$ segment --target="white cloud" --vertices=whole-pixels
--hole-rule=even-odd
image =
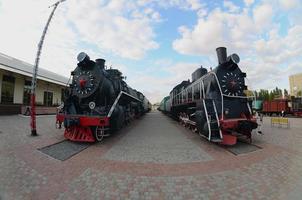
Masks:
[[[71,70],[75,67],[76,61],[76,55],[81,51],[87,51],[99,57],[106,57],[111,54],[126,58],[135,59],[139,59],[143,58],[147,51],[158,48],[158,43],[154,41],[155,35],[152,25],[160,20],[161,16],[158,12],[152,9],[145,13],[137,3],[124,0],[114,0],[109,2],[105,1],[93,0],[88,2],[77,0],[70,0],[61,4],[56,11],[46,36],[42,52],[40,66],[51,70],[62,75],[69,76]],[[56,1],[43,1],[29,0],[25,1],[9,0],[1,0],[0,24],[5,28],[1,29],[0,46],[0,52],[4,53],[28,62],[33,64],[36,54],[37,46],[47,19],[52,9],[47,7]],[[134,13],[138,13],[136,17]],[[81,48],[85,45],[85,49]]]
[[[199,10],[204,8],[205,6],[205,5],[202,0],[164,0],[166,1],[158,0],[140,0],[136,2],[142,6],[147,6],[156,5],[162,8],[175,8],[187,10]]]
[[[178,53],[189,55],[196,55],[213,57],[215,54],[215,48],[219,46],[226,46],[229,52],[237,52],[241,58],[242,62],[240,65],[243,71],[246,71],[251,83],[254,88],[273,88],[277,86],[288,87],[288,81],[287,77],[292,73],[302,71],[301,63],[302,45],[302,25],[297,24],[293,24],[287,30],[287,34],[280,35],[280,30],[281,26],[278,21],[273,21],[275,16],[283,10],[276,1],[269,1],[257,2],[256,6],[250,7],[254,1],[245,1],[246,7],[242,8],[242,11],[232,10],[231,5],[225,4],[223,5],[229,8],[227,12],[219,9],[214,9],[205,17],[200,16],[195,26],[191,28],[184,26],[180,26],[178,30],[180,34],[180,38],[174,40],[173,47]]]
[[[246,6],[249,6],[253,4],[254,2],[254,0],[244,0]]]
[[[290,62],[292,60],[296,60],[302,53],[302,27],[300,24],[289,29],[288,32],[287,36],[283,37],[279,36],[276,30],[271,31],[267,40],[263,39],[258,40],[254,42],[255,49],[257,53],[257,54],[263,61],[272,63],[277,64],[281,64]]]
[[[248,16],[248,14],[244,12],[238,14],[236,13],[230,13],[224,12],[219,9],[215,9],[206,17],[200,17],[197,23],[192,30],[187,27],[183,26],[179,27],[179,33],[181,34],[181,38],[177,39],[173,42],[173,48],[177,51],[183,54],[200,55],[211,55],[214,49],[219,46],[227,46],[231,49],[237,50],[248,49],[249,44],[248,41],[255,36],[256,31],[254,22],[252,18]]]
[[[87,4],[86,2],[78,0],[69,1],[67,15],[72,23],[74,24],[76,29],[85,40],[85,41],[96,45],[101,49],[106,50],[109,52],[125,58],[136,59],[140,59],[144,57],[145,53],[149,50],[156,49],[159,45],[154,40],[155,35],[151,25],[153,19],[159,20],[160,16],[158,12],[155,12],[151,9],[146,9],[145,12],[140,12],[137,7],[138,5],[133,2],[122,0],[113,0],[107,3],[100,4],[96,2],[95,5]],[[134,18],[129,18],[130,15]],[[83,13],[85,13],[85,18],[83,14]]]
[[[137,72],[131,75],[133,78],[129,79],[129,84],[135,86],[139,90],[143,91],[152,103],[160,102],[163,97],[168,96],[173,87],[185,80],[191,79],[191,75],[196,69],[200,67],[200,63],[194,63],[178,62],[176,63],[169,60],[158,60],[153,62],[156,67],[157,72],[165,72],[166,76],[162,77],[154,76],[145,72],[148,70]]]
[[[192,10],[198,10],[204,7],[204,5],[198,0],[187,0],[187,1],[190,6]]]
[[[269,0],[262,1],[244,0],[246,6],[240,9],[230,1],[225,1],[226,12],[218,8],[209,10],[202,1],[196,0],[140,0],[136,1],[118,0],[90,0],[89,2],[77,0],[68,0],[59,6],[51,24],[47,35],[42,53],[41,66],[68,77],[76,64],[76,55],[81,51],[86,51],[93,59],[102,57],[108,60],[108,64],[118,68],[128,77],[127,82],[135,88],[144,92],[153,102],[160,101],[163,96],[167,95],[172,88],[183,80],[189,79],[193,71],[202,64],[208,66],[215,67],[217,63],[215,48],[219,46],[228,46],[228,52],[237,52],[243,61],[240,65],[256,88],[274,87],[285,80],[288,85],[286,76],[292,72],[301,71],[302,35],[302,25],[292,21],[288,29],[280,35],[280,25],[272,19],[282,10],[292,14],[292,9],[297,10],[297,1]],[[25,1],[9,0],[0,0],[0,24],[6,28],[1,29],[0,46],[0,52],[13,56],[31,63],[34,62],[37,45],[47,18],[51,10],[47,8],[51,3],[44,1],[29,0]],[[151,50],[157,49],[159,45],[155,40],[157,36],[153,29],[156,23],[167,22],[163,20],[158,8],[175,8],[187,11],[194,11],[197,15],[197,23],[192,27],[184,25],[179,27],[180,37],[174,40],[173,47],[178,53],[208,57],[209,61],[201,59],[203,63],[176,63],[171,58],[154,61],[155,66],[147,67],[140,72],[133,72],[130,66],[123,65],[123,58],[141,59]],[[115,54],[119,61],[107,59],[110,54]],[[158,70],[166,76],[158,76],[151,70]]]
[[[281,7],[286,10],[292,9],[298,6],[299,6],[299,0],[279,0]],[[301,5],[301,2],[300,3]]]
[[[214,9],[206,16],[199,16],[197,23],[192,29],[185,26],[180,26],[178,30],[181,36],[181,37],[173,41],[173,48],[177,51],[183,54],[199,55],[203,55],[205,54],[210,55],[212,51],[211,49],[215,49],[218,46],[226,45],[229,48],[238,51],[250,51],[250,44],[259,37],[259,35],[263,34],[270,30],[276,25],[272,23],[273,9],[271,5],[267,4],[258,4],[252,11],[252,8],[243,8],[242,11],[230,1],[224,1],[224,6],[228,8],[228,11],[223,11],[218,8]]]
[[[225,7],[231,12],[237,12],[241,9],[237,6],[233,3],[233,2],[225,0],[224,3],[224,7]]]
[[[255,23],[256,24],[258,28],[263,29],[263,28],[268,26],[272,21],[273,11],[272,6],[268,4],[264,4],[257,6],[253,11],[253,12]]]
[[[0,16],[0,24],[6,29],[1,29],[0,46],[0,52],[1,52],[33,64],[36,56],[37,46],[47,19],[51,10],[47,7],[52,4],[52,2],[38,1],[30,0],[26,1],[8,0],[10,1],[2,1]],[[76,55],[76,45],[77,38],[74,32],[70,29],[66,28],[66,20],[62,19],[62,12],[59,10],[63,8],[63,3],[56,12],[45,39],[40,62],[40,67],[42,67],[63,75],[68,76],[73,67],[74,68],[72,59],[74,59]]]

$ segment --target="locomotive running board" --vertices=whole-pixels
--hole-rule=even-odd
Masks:
[[[109,113],[108,113],[107,117],[111,117],[112,114],[114,110],[117,105],[118,102],[122,96],[123,95],[124,95],[131,98],[132,99],[136,100],[134,101],[142,102],[142,101],[131,95],[123,91],[121,91],[115,100],[111,108],[110,109]]]

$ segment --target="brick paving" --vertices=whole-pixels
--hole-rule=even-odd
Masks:
[[[283,127],[273,126],[270,125],[270,119],[271,118],[268,117],[264,118],[264,125],[265,125],[262,129],[262,130],[265,134],[264,135],[260,135],[254,134],[254,143],[260,144],[265,143],[274,144],[294,151],[298,151],[302,154],[302,119],[300,118],[289,118],[290,122],[290,128]]]
[[[204,151],[196,144],[195,144],[183,134],[179,130],[180,127],[172,123],[168,120],[169,123],[161,123],[166,120],[166,116],[151,113],[135,127],[135,131],[131,132],[125,137],[115,144],[115,146],[108,151],[103,159],[136,162],[140,162],[144,163],[147,162],[171,164],[177,163],[205,161],[212,160],[211,156]],[[153,128],[147,129],[145,127],[152,127]]]
[[[284,153],[277,157],[266,159],[263,161],[241,169],[236,169],[205,175],[165,177],[131,176],[127,175],[102,173],[96,170],[90,169],[85,170],[78,178],[72,181],[68,190],[64,193],[60,195],[59,199],[64,199],[68,198],[75,199],[89,198],[91,194],[95,199],[104,199],[108,197],[113,197],[119,199],[204,199],[276,199],[287,192],[289,188],[294,188],[298,181],[302,181],[302,177],[296,179],[288,176],[288,164],[295,166],[290,169],[290,173],[298,174],[302,174],[302,159],[297,156],[292,161],[288,154]],[[85,192],[78,198],[77,193],[84,188]],[[284,184],[275,184],[281,182]],[[282,167],[279,163],[283,163]]]
[[[261,147],[261,150],[236,156],[220,146],[208,142],[158,112],[152,112],[132,124],[101,143],[93,145],[66,161],[60,161],[52,158],[42,153],[37,149],[63,140],[63,130],[56,130],[54,124],[54,116],[42,116],[37,118],[39,136],[33,138],[29,136],[29,118],[18,116],[0,116],[0,199],[160,199],[301,199],[302,191],[302,119],[290,119],[291,125],[290,129],[274,127],[270,126],[269,118],[264,118],[263,135],[254,134],[253,143]]]

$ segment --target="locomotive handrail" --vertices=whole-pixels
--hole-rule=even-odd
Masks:
[[[249,103],[247,101],[247,106],[251,115],[252,115],[252,111]]]
[[[234,96],[223,94],[223,96],[233,98],[240,98],[245,99],[252,98],[255,96]]]
[[[200,82],[201,83],[200,86],[200,91],[201,89],[201,85],[202,87],[202,95],[203,93],[202,97],[204,98],[205,97],[204,84],[202,79]],[[200,94],[201,96],[201,91]]]
[[[223,139],[223,137],[222,132],[220,128],[220,124],[217,112],[216,106],[214,100],[212,100],[212,103],[215,111],[215,115],[219,129],[220,138]]]
[[[61,113],[57,113],[57,115],[64,115],[64,118],[78,118],[82,117],[91,118],[104,118],[105,116],[88,115],[82,114],[71,114]]]
[[[224,117],[223,113],[224,109],[224,106],[223,95],[219,81],[216,74],[212,72],[209,72],[206,76],[209,74],[215,75],[214,76],[216,81],[219,88],[220,93],[221,97],[221,118],[223,121]]]
[[[119,95],[118,95],[110,109],[108,114],[107,117],[111,117],[112,114],[119,100],[123,94],[124,94],[140,102],[142,102],[142,101],[131,95],[123,91],[120,91]]]
[[[210,142],[211,136],[211,127],[210,123],[207,109],[205,101],[205,99],[203,99],[203,104],[204,108],[207,121],[209,136],[208,134],[208,139]]]
[[[140,102],[141,102],[143,101],[131,95],[130,94],[123,91],[121,91],[122,93]]]
[[[123,92],[124,91],[120,91],[119,95],[118,95],[113,104],[109,111],[109,112],[107,116],[107,117],[111,117],[112,114],[117,104],[117,103],[119,100]]]

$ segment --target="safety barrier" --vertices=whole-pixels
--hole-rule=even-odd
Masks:
[[[289,120],[288,118],[280,117],[272,117],[271,120],[271,126],[278,125],[280,127],[286,126],[288,129],[290,126]]]
[[[57,110],[57,107],[53,106],[54,107],[42,106],[36,106],[36,114],[39,115],[52,114],[56,114]],[[29,116],[30,114],[30,106],[28,106],[22,105],[21,108],[21,114]]]

